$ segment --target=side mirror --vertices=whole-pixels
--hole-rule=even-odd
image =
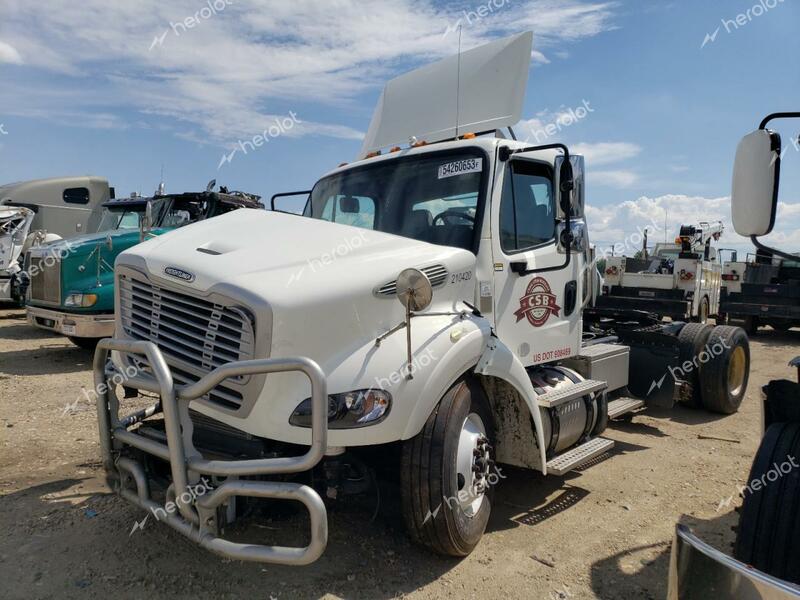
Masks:
[[[777,205],[781,143],[779,134],[763,129],[759,129],[745,136],[738,145],[734,165],[731,200],[733,225],[737,233],[745,237],[767,235],[773,230]]]
[[[145,210],[143,214],[140,218],[140,241],[144,241],[146,238],[152,227],[153,222],[152,209],[152,203],[148,200],[146,203]]]
[[[572,191],[575,187],[573,170],[571,161],[567,160],[562,160],[559,172],[559,200],[562,211],[566,214],[570,214],[572,201]]]

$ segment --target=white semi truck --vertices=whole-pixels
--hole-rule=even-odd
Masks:
[[[607,257],[604,274],[604,285],[596,306],[599,312],[618,313],[625,311],[641,311],[653,313],[659,317],[667,316],[675,320],[692,320],[705,323],[709,317],[718,314],[722,269],[717,250],[711,243],[718,240],[723,231],[723,224],[718,221],[713,223],[703,222],[693,225],[682,225],[674,244],[657,244],[653,256],[637,258],[615,256]]]
[[[472,50],[394,79],[385,88],[358,159],[323,176],[308,195],[304,216],[244,209],[184,228],[124,251],[116,261],[116,333],[98,344],[94,366],[102,457],[111,489],[209,550],[233,559],[304,565],[317,559],[327,545],[327,511],[321,496],[337,497],[368,484],[375,461],[397,472],[405,522],[411,537],[437,553],[464,557],[478,544],[491,513],[497,462],[558,476],[611,449],[614,442],[601,436],[610,418],[640,407],[644,401],[627,395],[628,372],[652,372],[659,386],[699,395],[689,378],[667,385],[670,371],[703,339],[719,349],[703,366],[697,384],[722,412],[733,412],[744,397],[749,371],[748,343],[742,329],[692,326],[687,336],[682,323],[626,329],[617,335],[584,334],[582,312],[593,296],[594,267],[584,215],[583,161],[560,143],[531,147],[499,132],[520,120],[533,39],[528,32]],[[251,503],[263,498],[300,501],[310,513],[310,543],[300,548],[238,543],[219,533]],[[161,396],[152,407],[120,417],[120,384],[129,395],[141,389]]]
[[[104,178],[92,176],[76,176],[32,180],[0,185],[0,302],[11,302],[23,304],[29,278],[24,270],[24,258],[28,249],[33,246],[96,231],[103,211],[103,203],[114,197],[114,190]]]

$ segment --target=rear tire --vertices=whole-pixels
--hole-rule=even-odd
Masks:
[[[445,394],[430,416],[421,432],[403,444],[401,464],[401,496],[404,520],[408,531],[413,540],[437,553],[452,556],[467,556],[475,547],[484,533],[490,514],[494,488],[499,476],[494,471],[490,453],[494,435],[492,415],[488,401],[479,383],[471,379],[464,379],[453,385]],[[481,470],[476,480],[470,480],[470,471]],[[474,435],[482,427],[484,431],[483,435]],[[463,461],[469,458],[469,466]]]
[[[706,347],[707,359],[701,362],[700,371],[701,395],[703,406],[710,411],[725,414],[732,414],[737,411],[744,397],[749,379],[750,355],[748,338],[742,328],[729,326],[718,326],[713,328],[709,336]]]
[[[686,361],[693,362],[703,349],[707,342],[713,327],[702,323],[689,323],[680,330],[678,337],[680,362],[682,366]],[[692,396],[690,400],[682,400],[681,403],[690,408],[699,408],[703,406],[702,399],[701,386],[699,376],[699,368],[694,368],[688,375],[689,382],[692,387]]]
[[[734,551],[735,558],[764,572],[795,584],[800,583],[800,494],[800,471],[797,467],[800,456],[800,423],[775,423],[767,429],[755,457],[748,479],[749,488],[743,492],[744,498]],[[757,490],[753,489],[752,483],[758,480],[766,483]],[[770,479],[776,471],[775,477]]]
[[[74,344],[79,347],[83,349],[90,350],[94,350],[101,338],[88,338],[82,337],[68,336],[68,339]]]

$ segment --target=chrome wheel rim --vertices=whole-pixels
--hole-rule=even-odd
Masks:
[[[465,419],[462,425],[459,437],[457,452],[456,479],[456,500],[461,509],[468,517],[472,517],[479,512],[484,500],[486,492],[491,463],[490,448],[486,434],[486,430],[482,419],[475,413],[470,413]]]

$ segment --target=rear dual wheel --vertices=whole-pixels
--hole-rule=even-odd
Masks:
[[[695,408],[704,407],[708,410],[724,414],[731,414],[737,411],[744,397],[749,377],[750,360],[749,343],[745,333],[740,327],[724,326],[713,327],[700,323],[690,323],[683,328],[678,336],[680,354],[681,368],[688,362],[691,366],[684,370],[693,390],[691,399],[683,402],[688,406]]]
[[[493,489],[498,477],[493,468],[492,447],[494,432],[491,410],[483,389],[473,379],[465,379],[458,382],[445,394],[419,434],[403,443],[401,473],[401,495],[404,520],[410,536],[417,542],[440,554],[455,556],[466,556],[475,548],[484,532],[490,515],[493,496]]]

